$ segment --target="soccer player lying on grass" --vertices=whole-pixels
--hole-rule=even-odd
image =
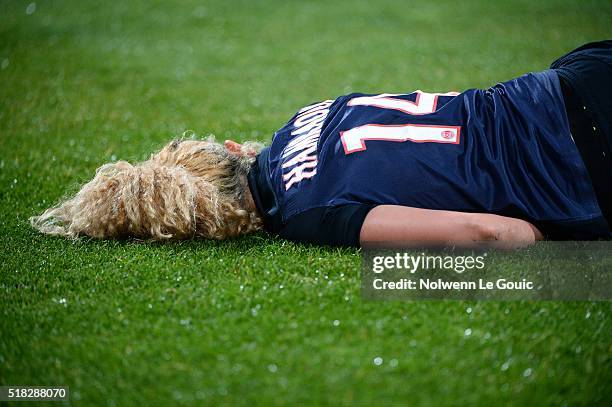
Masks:
[[[347,246],[390,244],[396,246],[523,246],[541,239],[590,239],[610,238],[609,224],[612,219],[612,102],[612,40],[586,45],[557,60],[548,71],[531,73],[484,90],[471,89],[462,93],[352,94],[306,106],[275,134],[269,148],[247,143],[184,140],[171,142],[147,161],[134,165],[122,161],[101,166],[93,179],[72,198],[31,219],[32,225],[43,233],[72,237],[83,235],[99,238],[131,237],[160,240],[198,237],[224,239],[263,229],[294,241]]]

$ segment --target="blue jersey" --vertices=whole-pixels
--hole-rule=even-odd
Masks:
[[[359,203],[373,205],[387,204],[468,212],[485,212],[526,219],[545,229],[558,227],[578,230],[577,236],[589,237],[587,231],[582,236],[579,230],[603,219],[585,166],[571,137],[558,77],[553,70],[531,73],[484,90],[471,89],[461,93],[429,93],[418,91],[406,94],[387,94],[371,95],[355,93],[313,104],[302,109],[283,127],[275,133],[271,145],[264,151],[266,176],[274,197],[274,207],[268,215],[275,213],[284,222],[309,209]]]

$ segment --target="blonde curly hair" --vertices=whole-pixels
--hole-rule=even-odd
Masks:
[[[31,225],[42,233],[73,238],[84,235],[96,238],[112,238],[131,237],[155,240],[182,239],[197,237],[216,239],[225,239],[261,229],[262,221],[255,211],[249,210],[245,201],[246,179],[254,154],[263,147],[258,143],[244,143],[242,154],[231,153],[210,138],[206,140],[177,140],[168,144],[148,160],[135,165],[122,161],[106,164],[97,169],[95,177],[81,188],[76,195],[47,210],[41,215],[30,218]]]

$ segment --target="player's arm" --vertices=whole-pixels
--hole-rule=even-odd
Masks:
[[[381,205],[372,209],[366,216],[360,232],[360,246],[369,247],[390,245],[405,247],[442,246],[511,248],[522,247],[543,239],[542,233],[532,224],[524,220],[483,213],[469,213],[439,210],[434,210],[392,205]]]

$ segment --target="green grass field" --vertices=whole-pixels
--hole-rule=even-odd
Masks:
[[[360,297],[359,250],[308,247],[284,242],[262,234],[227,242],[192,241],[181,243],[70,241],[42,236],[29,229],[28,219],[90,179],[98,165],[116,159],[141,160],[169,140],[182,134],[266,141],[300,106],[349,92],[445,91],[487,86],[528,71],[545,69],[557,57],[584,42],[612,36],[612,4],[608,1],[451,1],[417,2],[371,1],[262,2],[240,1],[36,1],[0,1],[0,385],[69,385],[72,404],[145,405],[192,404],[467,405],[608,405],[612,400],[612,304],[608,302],[365,302]]]

